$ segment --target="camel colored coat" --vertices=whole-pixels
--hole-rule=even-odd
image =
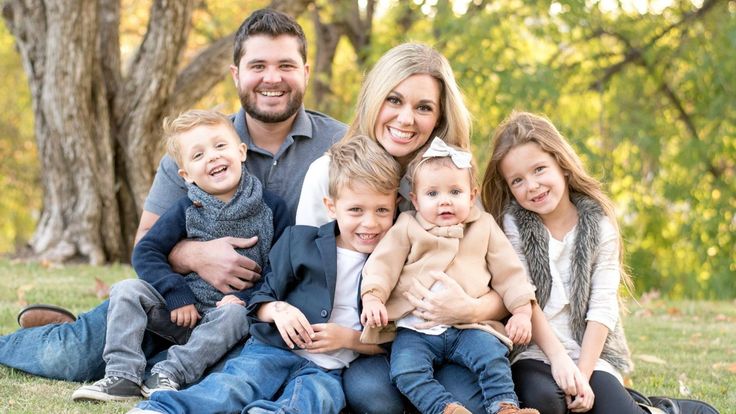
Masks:
[[[435,279],[429,273],[440,270],[459,283],[469,296],[476,298],[488,293],[491,288],[500,295],[507,309],[512,310],[535,300],[535,288],[529,283],[524,269],[510,243],[491,215],[473,207],[467,220],[463,223],[452,226],[439,227],[427,222],[415,211],[403,212],[370,256],[363,270],[361,297],[369,292],[378,297],[386,305],[389,321],[395,321],[415,310],[403,294],[411,289],[414,280],[418,280],[428,290]],[[365,328],[361,336],[361,343],[382,343],[391,341],[395,337],[396,325],[391,323],[386,328]],[[478,323],[454,325],[460,329],[482,329],[496,336],[511,349],[512,343],[506,336],[502,322],[489,320]]]

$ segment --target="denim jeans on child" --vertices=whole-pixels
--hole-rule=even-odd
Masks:
[[[476,329],[463,329],[449,328],[441,335],[429,335],[404,328],[400,328],[394,341],[391,354],[391,378],[402,393],[423,413],[441,413],[448,404],[458,402],[458,399],[448,392],[433,376],[433,366],[449,361],[468,367],[477,376],[483,396],[483,406],[486,413],[493,413],[497,411],[501,402],[518,403],[514,390],[508,358],[508,348],[490,333]]]
[[[222,372],[213,373],[202,379],[199,383],[181,391],[162,391],[154,393],[149,401],[138,403],[138,408],[171,414],[200,412],[206,407],[207,412],[220,413],[245,412],[322,413],[337,413],[344,407],[345,403],[341,380],[341,370],[326,370],[288,350],[263,343],[250,337],[239,357],[228,360]],[[283,385],[283,391],[276,401],[272,401]]]
[[[122,377],[141,384],[146,366],[146,358],[140,345],[146,330],[157,334],[177,344],[168,349],[167,359],[157,363],[150,371],[154,373],[162,373],[181,385],[189,384],[200,378],[206,368],[218,361],[233,346],[247,334],[249,326],[246,307],[236,304],[228,304],[215,308],[207,308],[200,321],[194,329],[180,327],[170,321],[170,311],[167,310],[165,300],[150,284],[138,279],[128,279],[113,285],[110,295],[110,303],[108,311],[108,328],[103,356],[106,364],[105,375]]]

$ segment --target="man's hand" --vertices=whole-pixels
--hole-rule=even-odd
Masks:
[[[246,306],[246,303],[235,295],[225,295],[220,301],[216,302],[216,307],[220,307],[226,304],[231,303],[237,304],[242,306]]]
[[[181,327],[194,328],[201,317],[196,309],[195,305],[191,304],[173,310],[171,313],[171,322]]]
[[[352,334],[353,330],[339,325],[335,323],[323,323],[312,325],[314,333],[311,344],[307,347],[310,353],[322,353],[331,352],[343,348],[348,348],[347,340],[349,339]]]
[[[531,341],[532,333],[531,319],[532,309],[531,304],[528,304],[518,307],[512,311],[513,315],[509,319],[505,327],[508,336],[514,344],[526,345]]]
[[[367,293],[362,298],[363,309],[361,316],[361,323],[365,326],[374,327],[372,328],[386,326],[388,323],[387,311],[385,306],[377,296]]]
[[[228,293],[234,290],[239,291],[252,287],[254,283],[260,279],[261,268],[252,260],[236,252],[234,248],[250,248],[258,242],[258,238],[254,237],[247,239],[231,237],[225,237],[205,242],[187,240],[183,240],[176,245],[169,256],[169,261],[176,272],[184,274],[194,271],[203,279],[223,293]]]
[[[297,308],[286,302],[280,301],[275,301],[262,305],[258,312],[258,318],[265,322],[274,322],[288,348],[292,349],[296,346],[303,349],[308,347],[312,342],[314,331],[304,314]]]

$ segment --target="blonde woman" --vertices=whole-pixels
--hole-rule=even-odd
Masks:
[[[366,135],[375,140],[400,163],[404,174],[409,163],[433,136],[450,137],[447,143],[465,149],[469,149],[471,119],[455,80],[450,63],[438,51],[426,45],[417,43],[406,43],[395,47],[384,54],[366,76],[358,98],[355,116],[344,139],[357,135]],[[412,292],[415,296],[410,298],[428,327],[441,324],[452,325],[501,318],[507,313],[498,295],[494,291],[476,299],[468,296],[455,281],[440,273],[439,278],[447,289],[441,292],[431,292],[420,287]],[[403,413],[403,398],[390,381],[387,354],[360,357],[345,371],[343,380],[348,404],[355,413]],[[328,195],[328,172],[330,160],[327,155],[314,161],[306,174],[297,211],[296,224],[319,226],[329,221],[322,199]],[[484,411],[476,378],[465,368],[452,364],[438,368],[435,377],[464,405],[473,411]],[[411,189],[408,180],[403,178],[399,190],[399,208],[403,211],[412,208],[409,195]],[[372,395],[381,398],[365,398]]]

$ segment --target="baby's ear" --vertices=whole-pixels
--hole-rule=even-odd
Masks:
[[[410,192],[409,195],[411,201],[413,206],[414,206],[414,209],[418,211],[418,206],[417,197],[415,193],[414,192]],[[398,196],[397,196],[397,206],[400,202],[402,197]]]
[[[477,187],[473,187],[470,194],[470,199],[471,203],[475,203],[478,193],[478,187],[476,186]]]

